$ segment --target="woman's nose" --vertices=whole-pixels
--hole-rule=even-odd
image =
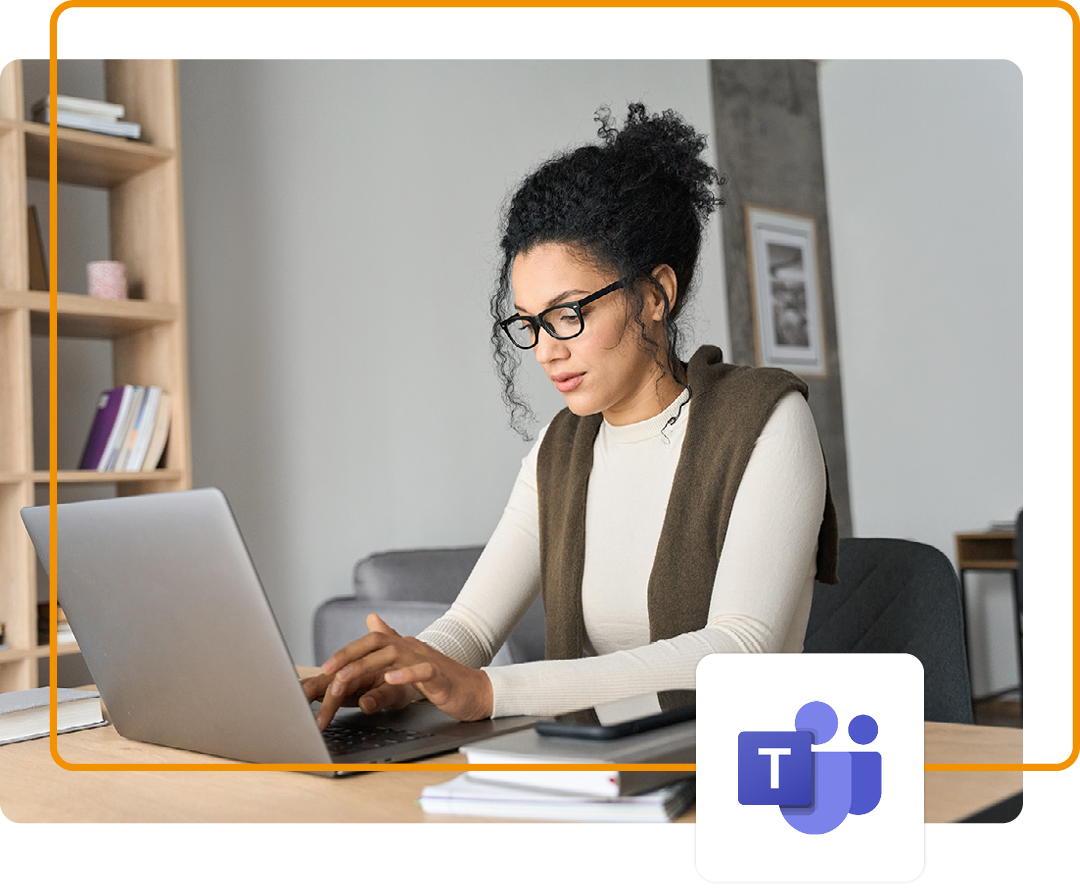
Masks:
[[[545,365],[551,361],[565,357],[570,352],[565,342],[557,339],[541,328],[539,334],[538,341],[533,350],[538,361],[541,365]]]

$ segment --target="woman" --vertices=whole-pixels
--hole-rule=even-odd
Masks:
[[[502,267],[492,303],[494,355],[515,429],[529,411],[513,385],[518,356],[529,349],[568,404],[543,431],[523,463],[505,512],[471,575],[449,612],[414,639],[400,637],[374,614],[367,619],[370,633],[334,654],[305,685],[310,700],[323,699],[318,719],[324,728],[340,705],[356,699],[365,712],[401,707],[421,696],[463,721],[514,714],[551,715],[645,693],[660,693],[661,705],[675,700],[662,690],[693,689],[697,662],[711,652],[800,652],[815,578],[835,583],[837,535],[824,464],[803,382],[785,371],[727,366],[716,347],[701,347],[687,364],[678,359],[679,319],[691,297],[703,226],[718,203],[716,172],[700,157],[706,141],[671,111],[651,116],[635,103],[621,132],[604,109],[599,117],[601,141],[552,158],[524,180],[505,213],[502,230]],[[545,609],[546,660],[538,663],[484,668],[542,589]]]

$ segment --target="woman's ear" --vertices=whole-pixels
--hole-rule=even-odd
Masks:
[[[673,314],[678,294],[677,277],[673,269],[668,264],[661,264],[654,268],[652,275],[654,283],[658,283],[663,290],[663,295],[655,286],[647,299],[647,310],[650,318],[655,321],[662,321],[664,313],[664,296],[666,296],[668,304],[668,312]]]

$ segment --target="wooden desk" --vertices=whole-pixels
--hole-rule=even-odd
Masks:
[[[949,822],[960,821],[998,802],[1021,792],[1023,784],[1023,771],[967,771],[945,772],[928,771],[924,773],[924,822]],[[924,758],[926,763],[1023,763],[1023,730],[1013,728],[926,722],[924,736]]]
[[[1011,579],[1014,602],[1014,613],[1017,648],[1018,676],[1022,685],[1022,623],[1017,574],[1019,565],[1016,550],[1016,534],[1015,530],[1001,531],[988,531],[956,533],[955,538],[958,571],[961,588],[961,600],[969,673],[971,675],[971,653],[968,626],[966,587],[965,579],[968,572],[1007,572]],[[991,699],[1001,694],[1001,692],[992,692],[982,698]]]
[[[66,771],[52,762],[47,738],[0,747],[0,807],[8,819],[19,822],[487,822],[496,820],[426,815],[416,802],[424,785],[450,780],[457,772],[375,772],[337,780],[284,772],[174,772]],[[926,822],[957,821],[1021,790],[1022,772],[925,773]],[[926,723],[926,762],[1022,762],[1022,731],[1009,728]],[[217,758],[122,739],[111,725],[59,736],[60,755],[72,762],[119,763],[202,763],[225,762]],[[463,755],[453,754],[432,760],[449,764],[464,763]],[[693,809],[678,821],[694,822]]]

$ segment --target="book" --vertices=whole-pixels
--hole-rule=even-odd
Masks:
[[[112,468],[118,472],[126,471],[128,461],[138,436],[138,425],[142,417],[142,413],[145,409],[148,387],[137,386],[130,408],[127,425],[119,444],[117,456]]]
[[[696,721],[686,721],[624,738],[596,741],[542,736],[531,727],[460,748],[470,763],[510,764],[519,763],[613,764],[611,770],[471,770],[466,774],[473,780],[485,783],[512,785],[611,798],[642,793],[694,775],[692,770],[651,771],[645,770],[618,770],[616,764],[696,764]]]
[[[50,714],[49,687],[40,688],[0,694],[0,745],[41,737],[49,735]],[[94,691],[85,691],[61,688],[57,690],[57,732],[64,733],[104,725],[99,694]]]
[[[162,457],[168,438],[171,419],[171,398],[168,392],[163,390],[160,394],[154,425],[144,461],[141,468],[144,472],[156,469]]]
[[[29,284],[30,290],[49,291],[49,281],[48,268],[44,256],[43,243],[39,219],[35,205],[29,205],[28,209],[27,224],[28,240]]]
[[[122,104],[59,94],[56,98],[58,111],[69,111],[110,120],[117,120],[125,116],[125,108]],[[47,111],[50,106],[50,96],[47,94],[32,105],[31,110],[33,116],[37,116]]]
[[[130,426],[132,405],[137,394],[138,387],[131,385],[124,385],[122,394],[120,409],[112,429],[105,449],[97,467],[98,471],[109,471],[114,469],[118,455],[128,428]]]
[[[440,784],[424,787],[419,803],[426,813],[436,814],[551,820],[631,822],[665,822],[676,818],[693,802],[695,794],[695,780],[683,779],[656,790],[632,796],[613,797],[554,793],[541,790],[480,782],[466,774]]]
[[[129,472],[136,472],[141,470],[146,457],[155,425],[161,394],[161,387],[149,386],[147,390],[136,428],[131,451],[124,468]]]
[[[119,412],[124,391],[123,386],[102,393],[99,398],[95,415],[78,468],[84,470],[97,470],[105,451]]]
[[[141,125],[135,122],[112,120],[75,112],[58,110],[56,122],[60,126],[137,140],[141,134]],[[50,122],[50,110],[46,107],[38,114],[34,114],[35,121],[46,124]]]

